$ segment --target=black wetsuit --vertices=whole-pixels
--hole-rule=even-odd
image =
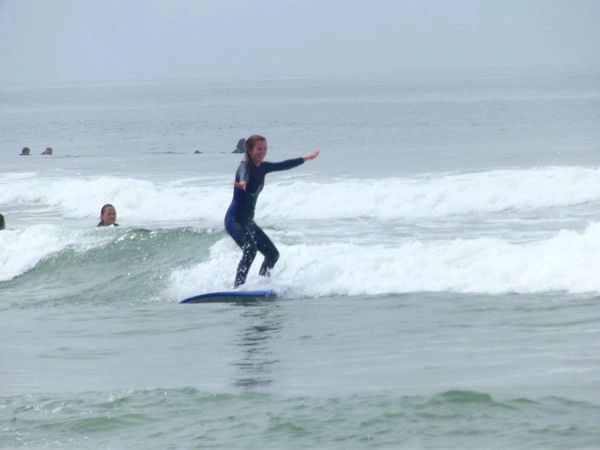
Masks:
[[[265,258],[259,272],[260,275],[267,275],[269,270],[273,268],[279,257],[279,253],[276,247],[264,232],[254,221],[254,213],[257,199],[264,185],[265,175],[270,172],[286,170],[299,166],[304,162],[304,158],[297,158],[275,163],[269,162],[262,162],[258,167],[247,161],[242,161],[237,169],[235,182],[246,181],[246,190],[235,187],[232,201],[225,216],[225,227],[227,232],[242,249],[243,254],[238,266],[234,286],[244,284],[251,265],[258,251],[263,254]]]

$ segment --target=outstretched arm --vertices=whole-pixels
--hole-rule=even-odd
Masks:
[[[305,156],[278,162],[271,162],[265,161],[261,163],[261,167],[265,174],[268,173],[278,171],[288,170],[298,166],[309,160],[316,158],[319,154],[321,150],[317,149],[305,155]],[[236,184],[237,187],[244,189],[241,185]]]

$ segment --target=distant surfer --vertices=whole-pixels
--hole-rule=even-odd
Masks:
[[[101,208],[100,217],[100,221],[97,226],[100,227],[109,226],[113,225],[114,226],[120,226],[116,222],[116,210],[112,204],[106,204]]]
[[[255,258],[257,251],[264,255],[264,260],[259,271],[259,275],[267,276],[279,258],[279,252],[268,236],[264,232],[254,221],[254,213],[257,199],[264,185],[265,175],[271,172],[291,169],[317,157],[320,152],[319,148],[305,156],[275,163],[264,161],[267,151],[267,141],[265,137],[258,135],[254,135],[245,140],[245,160],[241,161],[235,176],[233,198],[225,216],[225,228],[228,233],[242,250],[243,254],[237,269],[234,286],[237,287],[245,283],[249,269]]]
[[[4,230],[6,228],[6,224],[4,216],[1,213],[0,216],[0,230]]]

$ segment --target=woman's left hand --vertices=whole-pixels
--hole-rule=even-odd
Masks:
[[[309,153],[303,157],[305,161],[315,159],[320,153],[320,149],[313,150],[315,151]]]

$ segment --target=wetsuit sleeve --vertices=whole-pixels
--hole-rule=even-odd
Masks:
[[[250,180],[250,172],[249,167],[247,161],[242,161],[239,166],[236,173],[236,177],[235,178],[236,182],[245,181],[248,183]]]
[[[300,157],[279,162],[264,162],[261,164],[265,173],[269,173],[270,172],[286,170],[294,168],[304,163],[304,158]]]

